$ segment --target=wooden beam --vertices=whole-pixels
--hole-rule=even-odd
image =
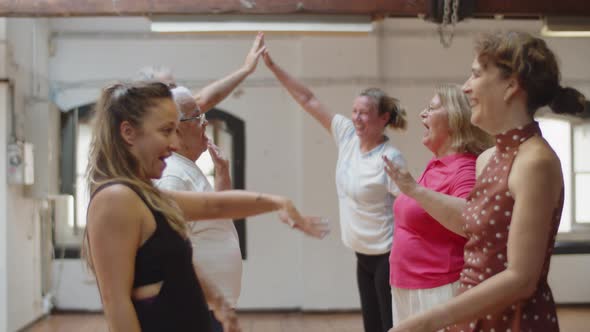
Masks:
[[[186,14],[291,14],[304,13],[311,14],[370,15],[380,17],[413,17],[423,14],[428,14],[430,0],[0,0],[0,16],[26,16],[30,17],[75,16],[140,16]],[[474,16],[488,16],[499,14],[510,17],[560,15],[565,16],[590,16],[590,5],[587,0],[462,0],[476,2]]]
[[[427,0],[0,0],[0,16],[132,16],[155,15],[194,14],[292,14],[300,13],[317,14],[336,14],[386,16],[415,16],[419,13],[427,13]]]

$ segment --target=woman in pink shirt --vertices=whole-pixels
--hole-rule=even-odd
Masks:
[[[399,172],[395,166],[390,170],[402,192],[414,192],[424,206],[450,217],[439,221],[451,230],[468,238],[464,251],[465,262],[456,296],[444,303],[400,323],[391,331],[402,332],[435,331],[446,327],[445,331],[464,332],[489,331],[559,332],[555,303],[548,282],[550,263],[564,201],[563,176],[559,159],[542,135],[538,124],[534,119],[536,110],[547,105],[557,114],[574,114],[585,110],[586,99],[578,90],[561,86],[559,66],[555,55],[544,40],[523,32],[509,31],[479,35],[475,45],[476,55],[471,67],[471,74],[462,88],[468,96],[472,110],[471,122],[494,137],[495,145],[481,154],[477,161],[477,183],[466,200],[414,188],[415,182],[408,181],[404,171]]]
[[[401,187],[403,193],[397,197],[393,206],[395,221],[393,243],[390,256],[390,278],[392,297],[393,322],[398,323],[413,315],[420,313],[451,298],[457,286],[463,264],[463,250],[466,240],[463,236],[456,234],[442,226],[437,220],[448,216],[441,214],[437,215],[433,213],[409,192],[404,192]],[[448,84],[439,86],[426,109],[419,114],[426,130],[421,142],[434,154],[419,179],[415,190],[425,189],[465,199],[475,184],[475,162],[478,155],[492,144],[491,138],[482,131],[470,124],[471,113],[467,97],[461,90],[460,86]],[[388,171],[390,178],[396,175]],[[391,162],[385,158],[386,163],[392,166]]]

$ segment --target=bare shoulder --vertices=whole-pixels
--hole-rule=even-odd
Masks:
[[[514,162],[514,167],[523,170],[546,172],[549,174],[561,175],[561,164],[557,155],[545,139],[539,136],[535,136],[526,141],[520,146],[518,154]]]
[[[479,177],[484,168],[488,163],[491,157],[495,151],[496,150],[495,146],[493,146],[481,153],[478,157],[476,163],[476,177]]]
[[[522,185],[523,187],[536,188],[537,184],[545,186],[545,189],[554,189],[557,191],[563,184],[563,179],[560,160],[556,154],[546,141],[541,137],[536,136],[529,139],[520,146],[518,154],[515,158],[509,180],[509,185]]]
[[[88,226],[91,228],[99,226],[114,227],[119,227],[121,222],[126,225],[133,224],[127,221],[135,220],[139,226],[144,213],[147,208],[139,196],[130,187],[120,184],[113,184],[99,191],[92,199],[88,209]]]

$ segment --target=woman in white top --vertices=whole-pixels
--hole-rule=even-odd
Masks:
[[[336,170],[336,180],[339,203],[342,242],[357,253],[357,279],[360,295],[365,332],[386,332],[392,325],[391,299],[390,294],[388,257],[392,241],[393,217],[391,208],[397,188],[384,171],[383,155],[395,159],[401,158],[400,152],[392,146],[384,132],[386,126],[397,129],[406,129],[405,110],[400,108],[398,100],[387,96],[381,89],[369,88],[354,99],[351,119],[330,112],[309,89],[273,62],[268,52],[264,50],[263,58],[267,66],[301,107],[318,121],[334,138],[338,148],[338,158]]]

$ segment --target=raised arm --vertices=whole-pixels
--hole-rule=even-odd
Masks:
[[[266,194],[249,192],[240,190],[228,190],[220,192],[206,193],[200,193],[180,191],[168,191],[164,190],[163,192],[171,197],[178,205],[182,211],[186,219],[192,221],[224,218],[237,219],[274,211],[279,211],[279,216],[282,221],[290,225],[291,227],[299,229],[308,235],[313,237],[322,238],[329,233],[329,227],[328,222],[318,217],[306,217],[302,216],[293,204],[291,200],[281,196]]]
[[[274,62],[266,49],[262,54],[263,59],[268,68],[269,68],[298,104],[307,112],[311,115],[329,132],[331,132],[331,124],[334,114],[327,110],[327,109],[316,97],[313,92],[302,83],[293,77]]]
[[[264,49],[264,36],[262,32],[259,32],[254,41],[252,46],[245,59],[244,63],[239,69],[225,77],[214,82],[206,86],[195,95],[195,98],[199,107],[202,112],[206,112],[214,107],[224,99],[248,76],[255,70],[260,56]]]
[[[131,189],[121,185],[112,185],[98,193],[93,199],[89,207],[88,213],[87,230],[90,257],[99,288],[102,302],[109,330],[113,332],[140,331],[140,326],[132,302],[131,295],[133,286],[135,257],[141,238],[141,200],[135,195]]]
[[[423,209],[442,225],[451,231],[463,237],[466,236],[463,230],[464,221],[462,216],[462,212],[467,200],[463,198],[447,195],[424,187],[418,184],[406,168],[399,167],[386,157],[382,156],[385,163],[385,170],[388,175],[397,185],[401,192],[417,201]]]
[[[525,152],[523,148],[515,161],[509,179],[509,188],[515,200],[507,243],[507,268],[499,273],[448,302],[425,313],[405,321],[392,331],[434,331],[454,323],[463,322],[500,310],[520,300],[528,298],[534,294],[541,274],[552,225],[553,214],[562,190],[561,171],[558,159],[542,149],[531,149]],[[416,327],[426,327],[421,330]]]

